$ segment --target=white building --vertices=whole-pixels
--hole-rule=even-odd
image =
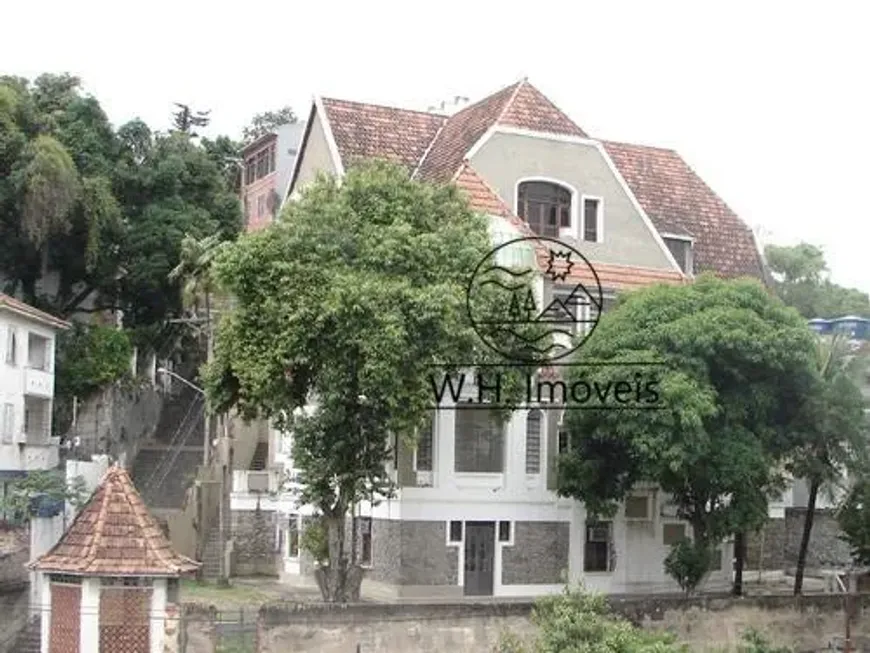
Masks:
[[[58,332],[70,328],[68,323],[4,294],[0,293],[0,477],[3,481],[3,493],[9,482],[31,471],[56,468],[59,462],[58,439],[51,436],[55,362],[55,340]]]

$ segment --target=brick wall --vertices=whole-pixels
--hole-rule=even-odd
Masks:
[[[502,584],[558,584],[563,581],[562,573],[568,569],[569,522],[514,522],[514,542],[512,546],[503,546],[502,551]]]
[[[276,534],[277,516],[275,511],[256,510],[248,511],[233,510],[231,514],[234,548],[233,573],[240,576],[253,575],[277,575],[278,571],[276,548],[277,548]]]

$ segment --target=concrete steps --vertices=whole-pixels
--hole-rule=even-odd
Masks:
[[[207,580],[217,580],[220,574],[220,561],[221,553],[219,537],[219,532],[217,528],[212,528],[207,539],[202,556],[202,575]]]
[[[262,471],[266,469],[268,458],[268,442],[258,442],[256,446],[249,466],[249,470],[256,471]]]

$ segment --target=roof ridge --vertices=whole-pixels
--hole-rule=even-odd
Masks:
[[[526,77],[524,77],[517,82],[516,81],[514,90],[504,105],[493,123],[493,126],[499,124],[515,100],[520,90],[528,81]]]
[[[449,120],[449,116],[445,116],[445,118],[439,127],[432,139],[427,146],[420,158],[411,175],[413,180],[417,175],[428,155],[431,151],[438,138],[443,131]]]
[[[100,487],[102,491],[101,503],[97,518],[97,522],[94,526],[94,534],[89,543],[87,552],[83,557],[85,561],[85,569],[93,562],[96,557],[96,552],[97,544],[102,538],[110,491],[107,485],[112,480],[112,472],[116,464],[107,469]],[[83,509],[80,514],[84,513]]]
[[[602,143],[611,143],[615,145],[619,145],[642,148],[674,153],[680,156],[676,148],[640,143],[618,140],[595,137],[590,137],[594,140],[596,140]]]
[[[145,516],[137,510],[134,502],[134,498],[138,498],[144,507],[144,502],[136,489],[131,482],[122,484],[123,495],[133,513],[135,519],[145,542],[145,548],[150,549],[157,560],[161,562],[169,568],[176,568],[176,565],[172,563],[170,559],[155,547],[153,541],[145,535],[146,530],[149,526],[145,522]],[[159,534],[163,537],[162,533]]]
[[[398,106],[378,103],[357,101],[358,100],[348,100],[340,98],[320,96],[322,101],[328,101],[343,102],[349,104],[393,110],[431,116],[446,119],[451,117],[447,114],[431,111],[427,111],[416,109],[411,109]]]

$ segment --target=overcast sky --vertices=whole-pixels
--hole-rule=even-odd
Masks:
[[[290,103],[304,119],[313,94],[424,109],[459,94],[475,99],[526,76],[592,136],[675,148],[752,228],[764,227],[769,241],[788,243],[804,240],[824,246],[835,281],[870,291],[870,215],[864,189],[870,169],[870,127],[868,10],[858,2],[719,2],[628,2],[482,2],[447,0],[424,3],[373,0],[350,2],[207,2],[203,0],[155,0],[135,5],[94,0],[6,3],[0,51],[1,72],[32,76],[48,70],[80,75],[117,125],[138,115],[156,128],[167,128],[173,101],[213,111],[209,132],[236,135],[253,114]]]

